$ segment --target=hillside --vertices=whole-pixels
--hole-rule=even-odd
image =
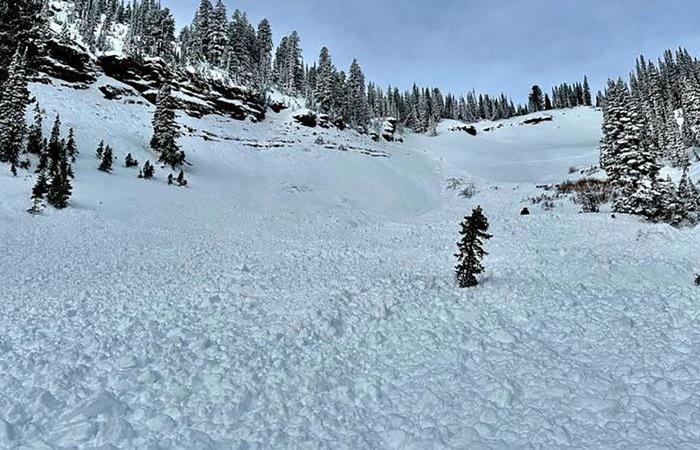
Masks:
[[[167,170],[157,167],[155,180],[141,180],[121,163],[129,151],[140,161],[156,159],[148,149],[152,105],[105,99],[97,87],[118,82],[104,77],[83,92],[54,83],[29,86],[50,117],[60,112],[64,127],[75,126],[79,150],[71,208],[25,215],[33,179],[0,171],[0,269],[3,273],[0,351],[0,448],[148,448],[511,448],[528,444],[545,447],[692,447],[700,444],[697,289],[690,285],[700,249],[697,230],[677,229],[631,217],[579,213],[579,207],[564,197],[549,211],[527,200],[544,192],[536,185],[566,180],[571,165],[582,169],[597,163],[600,113],[588,108],[553,112],[553,122],[522,126],[523,119],[478,124],[477,137],[450,130],[454,123],[442,122],[436,138],[408,133],[405,143],[376,143],[356,133],[298,127],[287,112],[272,113],[259,125],[213,115],[198,119],[179,113],[178,120],[188,131],[181,141],[188,154],[188,188],[167,186]],[[459,220],[481,203],[493,226],[483,287],[466,291],[455,288],[452,267]],[[119,162],[110,175],[97,171],[94,150],[102,138],[114,148]],[[448,186],[464,188],[471,182],[476,194],[467,200]],[[532,210],[531,216],[518,215],[524,205]]]

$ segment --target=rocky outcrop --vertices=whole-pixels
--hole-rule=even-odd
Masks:
[[[549,122],[553,121],[553,117],[548,115],[547,116],[535,117],[528,119],[524,121],[523,122],[524,125],[536,125],[545,122]]]
[[[384,119],[378,131],[371,133],[371,137],[377,143],[381,138],[388,142],[403,142],[403,137],[397,133],[399,120],[393,117],[389,117]]]
[[[141,61],[129,56],[108,54],[99,58],[98,63],[106,75],[116,79],[134,88],[150,102],[155,103],[158,91],[164,80],[170,79],[176,106],[195,118],[211,114],[221,114],[240,120],[250,119],[258,122],[265,118],[265,105],[262,96],[246,88],[229,84],[222,81],[206,78],[192,71],[186,70],[172,72],[165,61],[159,58],[148,58]]]
[[[303,126],[313,128],[317,126],[318,122],[318,117],[315,112],[308,109],[302,109],[292,114],[292,119],[297,123]]]
[[[117,87],[109,84],[105,84],[98,87],[106,99],[113,100],[117,100],[121,99],[125,97],[133,97],[139,94],[129,88]]]
[[[468,134],[472,136],[477,136],[477,129],[472,125],[459,125],[453,127],[449,129],[449,131],[456,132],[463,132]]]
[[[85,49],[74,43],[67,43],[62,41],[57,38],[52,38],[45,42],[44,50],[41,55],[36,57],[33,61],[34,69],[49,76],[63,80],[70,83],[76,83],[80,85],[88,85],[94,83],[97,78],[97,68],[94,62]]]
[[[211,114],[220,114],[239,120],[247,120],[260,121],[264,119],[266,108],[263,96],[249,89],[202,76],[192,71],[183,70],[173,71],[165,61],[159,58],[137,58],[114,53],[109,53],[94,59],[87,50],[76,43],[66,42],[57,38],[51,38],[45,44],[45,49],[39,57],[35,58],[34,69],[39,73],[71,83],[75,88],[86,87],[96,82],[100,69],[106,75],[131,87],[133,91],[108,84],[101,85],[99,89],[106,98],[114,100],[129,96],[140,96],[152,103],[156,101],[158,91],[165,80],[171,80],[176,107],[191,116],[200,117]],[[45,82],[51,81],[44,76],[36,79]]]

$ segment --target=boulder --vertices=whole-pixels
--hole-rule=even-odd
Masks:
[[[284,110],[288,108],[287,107],[283,102],[279,101],[273,101],[271,102],[270,102],[269,106],[272,111],[276,113],[279,113]]]
[[[106,99],[112,100],[116,100],[125,97],[132,97],[138,95],[137,93],[132,90],[128,88],[116,87],[112,85],[106,84],[98,87]]]
[[[331,127],[332,124],[329,116],[325,114],[321,114],[317,116],[317,122],[318,126],[322,127],[327,129]]]
[[[460,125],[450,128],[450,131],[455,132],[464,132],[472,136],[476,136],[477,134],[477,129],[472,125]]]
[[[553,121],[553,117],[546,115],[548,116],[535,117],[528,119],[524,121],[523,122],[524,125],[536,125],[545,122],[549,122]]]
[[[526,207],[521,210],[521,216],[526,216],[530,215],[530,213],[529,208]]]
[[[308,109],[303,109],[298,111],[292,115],[292,119],[297,123],[301,125],[306,127],[313,128],[317,126],[318,122],[316,113]]]

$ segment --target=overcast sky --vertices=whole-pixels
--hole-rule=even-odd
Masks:
[[[536,82],[548,90],[552,84],[577,80],[587,73],[595,90],[602,87],[607,77],[627,74],[639,53],[656,59],[666,48],[687,47],[693,55],[700,44],[700,0],[342,0],[225,0],[231,14],[236,7],[246,12],[255,25],[265,16],[271,21],[276,44],[282,36],[296,29],[300,33],[305,61],[315,60],[321,47],[327,45],[337,67],[347,69],[354,56],[358,58],[368,78],[383,86],[390,84],[408,88],[415,82],[459,93],[475,88],[478,92],[504,93],[524,102],[529,87]],[[191,21],[199,0],[162,0],[163,5],[172,8],[180,27]]]

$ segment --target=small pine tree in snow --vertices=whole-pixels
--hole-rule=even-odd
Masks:
[[[153,178],[155,173],[155,169],[153,165],[148,161],[147,160],[144,164],[144,165],[139,174],[139,178],[146,179],[151,179]]]
[[[68,137],[66,144],[66,150],[68,155],[72,162],[75,162],[76,158],[78,154],[77,145],[75,141],[74,131],[73,128],[69,128],[69,132]]]
[[[38,102],[37,102],[34,109],[34,119],[28,130],[27,152],[31,154],[40,155],[43,148],[43,118],[44,112],[41,108]]]
[[[111,147],[107,144],[102,154],[102,158],[98,170],[109,173],[112,169],[113,159],[113,151]]]
[[[42,201],[45,196],[49,190],[49,183],[44,170],[38,174],[36,182],[32,190],[31,200],[32,202],[32,207],[27,211],[33,214],[38,214],[41,210],[42,205]]]
[[[105,148],[105,146],[104,141],[101,141],[98,146],[96,152],[96,158],[100,159],[100,161],[103,157],[103,155]]]
[[[134,159],[131,153],[128,153],[125,159],[125,167],[130,168],[134,167],[138,167],[139,163],[139,161]]]
[[[183,187],[187,185],[188,183],[184,176],[184,171],[181,170],[179,173],[178,177],[176,179],[176,183],[177,181],[178,185]]]
[[[49,204],[58,209],[62,209],[67,207],[69,199],[72,193],[71,179],[73,178],[73,174],[66,148],[65,142],[60,139],[60,118],[57,116],[55,120],[47,150],[48,158],[48,175],[49,185],[46,197]]]
[[[174,168],[184,162],[185,158],[185,154],[179,147],[177,142],[178,130],[175,118],[175,112],[172,107],[171,88],[169,83],[165,83],[158,94],[156,110],[152,121],[154,133],[150,144],[152,149],[160,154],[159,161],[169,165]]]
[[[483,248],[484,241],[489,239],[493,236],[488,234],[489,224],[487,219],[484,215],[481,206],[474,209],[471,216],[465,217],[460,234],[462,238],[458,245],[458,252],[455,256],[459,262],[456,268],[456,276],[460,288],[465,288],[474,287],[478,285],[477,275],[483,273],[484,268],[482,264],[483,257],[488,254]]]

